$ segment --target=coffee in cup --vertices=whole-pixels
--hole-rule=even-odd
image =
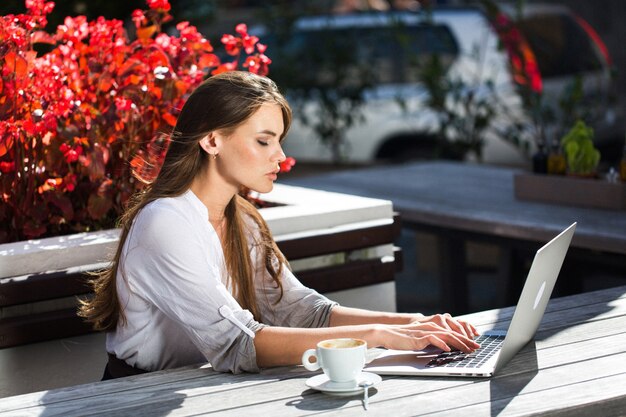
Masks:
[[[316,349],[310,349],[304,352],[302,359],[303,366],[307,369],[311,371],[322,369],[330,381],[340,383],[352,383],[356,384],[357,379],[365,365],[367,349],[367,344],[364,340],[348,338],[333,339],[325,340],[318,343]],[[311,362],[312,357],[316,359],[316,362]]]

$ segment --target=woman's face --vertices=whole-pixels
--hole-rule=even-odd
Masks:
[[[279,170],[279,163],[286,159],[279,141],[284,129],[282,111],[279,105],[271,103],[266,103],[261,106],[252,116],[235,130],[231,135],[222,138],[218,156],[216,160],[218,169],[226,181],[236,187],[243,186],[259,193],[266,193],[271,191]]]

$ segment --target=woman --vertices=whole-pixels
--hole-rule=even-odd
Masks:
[[[479,346],[471,340],[477,333],[472,326],[445,315],[425,316],[406,314],[380,313],[340,306],[299,283],[286,266],[286,262],[258,211],[237,193],[243,188],[263,193],[270,192],[285,156],[280,145],[291,124],[291,110],[273,82],[267,78],[244,72],[227,72],[210,78],[194,91],[181,111],[161,170],[155,181],[133,200],[121,220],[122,235],[111,267],[93,281],[95,297],[82,303],[80,312],[96,329],[108,331],[106,346],[110,356],[104,379],[209,361],[218,371],[254,372],[263,367],[298,364],[303,352],[321,340],[336,337],[353,337],[365,339],[369,345],[398,349],[419,349],[431,344],[446,350],[454,347],[468,352]]]

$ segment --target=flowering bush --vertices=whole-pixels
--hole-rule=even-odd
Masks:
[[[99,18],[88,22],[85,16],[69,17],[51,34],[45,32],[46,16],[54,9],[54,3],[43,0],[25,0],[26,14],[0,16],[0,242],[55,235],[112,227],[129,197],[157,174],[168,145],[168,135],[188,94],[209,75],[236,69],[239,62],[251,72],[266,75],[271,62],[258,38],[248,35],[245,23],[236,26],[236,35],[224,35],[221,40],[231,61],[222,62],[209,42],[188,22],[177,23],[178,36],[162,33],[162,24],[172,19],[168,0],[147,0],[148,9],[133,12],[132,17],[136,30],[134,40],[130,39],[121,21]],[[37,54],[43,45],[47,52]]]

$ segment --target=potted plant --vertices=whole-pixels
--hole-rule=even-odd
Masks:
[[[248,35],[245,23],[236,26],[236,35],[224,35],[221,40],[228,60],[219,58],[210,42],[187,22],[180,22],[166,34],[163,24],[171,20],[169,0],[147,0],[148,10],[135,10],[132,15],[135,30],[127,31],[122,21],[100,17],[89,22],[85,16],[68,17],[52,32],[46,32],[47,18],[55,3],[43,0],[26,0],[26,13],[0,17],[0,243],[113,228],[127,200],[158,172],[178,113],[189,93],[209,75],[242,67],[265,76],[271,62],[258,38]]]
[[[572,128],[561,139],[560,143],[565,155],[567,170],[567,176],[557,175],[538,175],[519,173],[514,176],[514,189],[516,198],[524,200],[531,200],[565,205],[620,210],[626,209],[626,184],[614,183],[597,179],[597,169],[600,159],[600,153],[593,144],[594,130],[581,120],[577,120]]]
[[[587,126],[585,122],[578,119],[571,129],[561,140],[561,145],[565,154],[567,165],[567,171],[569,175],[588,177],[595,177],[597,174],[596,170],[600,159],[600,153],[594,145],[593,140],[594,132],[592,128]]]

